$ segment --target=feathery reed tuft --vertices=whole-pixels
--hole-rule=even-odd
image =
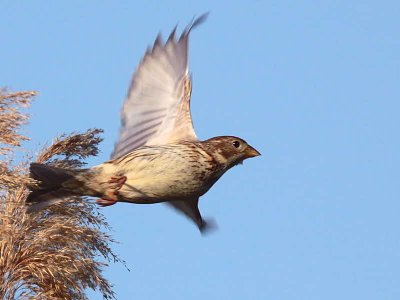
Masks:
[[[84,292],[88,288],[100,291],[105,299],[116,298],[111,285],[101,272],[109,261],[125,263],[117,257],[109,246],[114,241],[111,236],[103,231],[110,229],[104,217],[99,211],[96,205],[83,197],[70,197],[40,212],[31,214],[26,213],[25,200],[29,192],[25,186],[35,184],[28,174],[29,161],[17,164],[13,163],[13,155],[28,138],[18,132],[28,119],[28,115],[21,109],[28,106],[35,93],[31,92],[7,93],[0,89],[0,237],[0,298],[5,300],[22,299],[88,299]],[[83,159],[98,154],[98,145],[101,141],[99,135],[102,131],[98,129],[91,129],[84,133],[61,136],[39,153],[36,161],[66,168],[76,168],[84,165]]]

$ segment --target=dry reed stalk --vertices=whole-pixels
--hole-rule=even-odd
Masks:
[[[18,131],[27,121],[29,116],[20,109],[28,106],[35,92],[7,93],[0,89],[0,262],[0,298],[5,300],[22,299],[87,299],[84,291],[88,288],[100,291],[105,299],[116,298],[111,285],[102,273],[107,262],[114,261],[125,263],[117,257],[109,246],[114,241],[104,230],[110,229],[104,217],[98,210],[96,205],[83,197],[71,197],[38,213],[26,214],[25,200],[28,194],[27,185],[35,183],[29,178],[27,168],[29,161],[15,165],[12,158],[16,150],[20,148],[21,142],[29,139]],[[35,161],[70,168],[76,168],[84,165],[83,159],[97,154],[101,130],[93,129],[84,133],[58,137],[50,146],[41,151]],[[103,261],[98,260],[103,257]]]

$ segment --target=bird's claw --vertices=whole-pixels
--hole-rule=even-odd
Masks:
[[[96,204],[101,205],[99,206],[105,207],[110,206],[116,204],[117,200],[109,200],[104,198],[100,198],[96,200]]]
[[[110,183],[115,184],[111,187],[113,188],[108,189],[103,197],[96,200],[97,204],[103,207],[110,206],[116,204],[118,200],[117,198],[118,194],[118,192],[122,187],[126,181],[127,180],[126,176],[112,176],[108,183]]]

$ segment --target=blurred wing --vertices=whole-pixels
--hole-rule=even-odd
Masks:
[[[157,38],[152,49],[147,51],[135,73],[122,110],[122,124],[119,138],[116,144],[111,159],[117,158],[143,145],[160,145],[182,140],[197,140],[192,123],[190,110],[191,83],[188,68],[188,41],[191,30],[205,20],[208,15],[203,15],[193,21],[191,25],[186,28],[178,40],[175,39],[175,28],[170,35],[166,43],[162,42],[160,34]]]
[[[205,221],[201,215],[198,207],[198,203],[199,199],[197,198],[192,198],[194,199],[178,200],[164,202],[174,208],[179,212],[182,213],[196,224],[201,232],[203,234],[217,228],[216,227],[216,223],[212,220]]]
[[[204,221],[198,208],[198,198],[193,198],[195,199],[179,200],[178,200],[166,202],[168,204],[175,208],[175,209],[181,213],[182,213],[194,222],[198,227],[200,229],[203,227]]]

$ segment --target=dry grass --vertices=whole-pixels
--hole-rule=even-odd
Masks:
[[[103,275],[102,271],[109,261],[120,261],[109,246],[113,239],[102,230],[110,228],[94,203],[80,197],[72,197],[35,214],[26,214],[25,200],[28,194],[26,184],[35,184],[28,176],[28,161],[16,165],[13,161],[13,156],[27,138],[19,133],[20,127],[28,121],[28,115],[22,111],[30,102],[35,93],[31,92],[9,93],[0,90],[0,262],[0,298],[5,300],[18,299],[87,299],[84,290],[88,288],[100,291],[105,299],[115,298],[111,285]],[[81,167],[88,156],[97,155],[101,130],[93,129],[85,133],[59,137],[48,147],[42,150],[35,161],[70,168]]]

